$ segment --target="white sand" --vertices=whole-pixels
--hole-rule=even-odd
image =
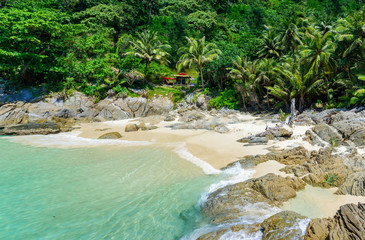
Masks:
[[[269,173],[273,173],[280,176],[285,177],[289,176],[290,177],[294,177],[294,174],[286,174],[285,172],[279,171],[287,165],[283,164],[282,164],[274,160],[269,160],[269,161],[262,163],[258,164],[255,168],[255,173],[253,176],[254,178],[258,178],[263,176]]]
[[[333,217],[338,210],[339,210],[340,206],[351,203],[357,204],[359,202],[365,202],[365,197],[361,197],[349,195],[337,195],[333,193],[336,192],[337,188],[325,189],[317,187],[313,187],[308,184],[305,189],[302,191],[297,192],[297,197],[291,199],[283,205],[282,210],[291,210],[308,217],[313,218],[320,218]]]
[[[230,126],[231,131],[226,134],[222,134],[206,130],[192,130],[188,129],[178,130],[172,130],[168,126],[173,124],[170,122],[162,122],[156,125],[158,129],[148,131],[124,132],[125,125],[132,122],[137,122],[134,120],[119,121],[96,123],[81,124],[78,130],[82,133],[78,137],[91,138],[97,138],[107,132],[119,132],[123,135],[123,140],[134,141],[146,141],[157,144],[166,144],[172,146],[181,146],[181,143],[184,143],[186,149],[193,155],[208,163],[218,169],[224,167],[228,164],[239,160],[243,157],[249,155],[265,154],[269,152],[267,149],[269,145],[245,146],[235,140],[265,131],[266,126],[264,121],[256,121],[242,124],[238,124],[234,127]],[[100,131],[100,129],[108,129],[105,131]]]

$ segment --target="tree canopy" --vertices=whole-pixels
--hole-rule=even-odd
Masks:
[[[143,77],[151,83],[161,84],[163,78],[178,73],[180,67],[192,72],[194,78],[201,79],[194,84],[209,89],[209,94],[222,100],[219,106],[235,101],[234,107],[271,108],[285,108],[293,97],[297,98],[298,107],[302,108],[325,102],[326,107],[338,107],[365,104],[365,80],[365,13],[363,0],[309,0],[303,1],[283,0],[84,0],[4,0],[0,2],[0,78],[6,80],[7,85],[17,88],[44,85],[51,91],[77,90],[89,94],[103,97],[110,88],[120,91],[126,87],[144,87],[138,82]]]

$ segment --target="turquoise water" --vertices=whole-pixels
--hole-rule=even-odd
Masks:
[[[196,206],[202,192],[207,190],[208,186],[215,181],[217,177],[204,175],[202,171],[191,163],[180,158],[169,149],[154,146],[126,147],[105,146],[101,147],[68,149],[47,148],[27,146],[0,137],[0,239],[177,239],[197,228],[202,224],[202,218]]]

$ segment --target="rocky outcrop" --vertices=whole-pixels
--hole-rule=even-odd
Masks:
[[[234,220],[248,213],[241,210],[248,204],[252,204],[260,202],[273,206],[278,205],[287,200],[296,196],[296,191],[304,188],[306,184],[298,178],[291,178],[289,177],[285,178],[271,173],[256,179],[252,179],[245,182],[239,183],[222,188],[210,194],[207,200],[202,205],[202,211],[204,215],[212,219],[212,223],[219,223]]]
[[[269,240],[273,239],[278,240],[294,240],[301,239],[305,233],[305,229],[301,229],[300,222],[303,221],[304,223],[309,222],[309,219],[302,216],[301,215],[291,211],[283,211],[268,218],[261,224],[263,235],[261,240]]]
[[[280,203],[288,200],[296,196],[296,191],[304,189],[306,184],[301,179],[297,178],[292,178],[288,177],[284,178],[280,176],[273,174],[268,174],[260,178],[251,180],[251,188],[262,194],[264,196],[271,201]]]
[[[59,126],[55,123],[50,122],[46,122],[44,123],[30,123],[17,125],[4,128],[0,133],[6,135],[33,135],[40,134],[44,135],[51,134],[59,133],[61,131]]]
[[[219,133],[226,133],[230,131],[229,128],[227,128],[225,124],[221,123],[220,119],[216,117],[209,120],[205,119],[206,118],[201,119],[201,118],[206,116],[202,115],[204,114],[198,113],[198,115],[193,114],[193,116],[200,116],[197,118],[201,120],[190,120],[194,118],[187,118],[190,119],[188,122],[182,122],[176,123],[170,126],[173,130],[182,129],[194,129],[213,130]],[[183,116],[192,116],[188,114]],[[186,118],[182,118],[185,119],[186,121]]]
[[[118,139],[122,138],[121,134],[118,132],[112,132],[104,134],[97,138],[100,139]]]
[[[183,122],[191,122],[203,119],[205,118],[204,114],[201,113],[201,112],[194,110],[192,111],[180,112],[181,116],[179,120]]]
[[[358,111],[354,110],[350,111],[327,110],[322,112],[313,114],[307,112],[299,116],[298,119],[305,121],[312,120],[312,122],[316,123],[315,127],[307,132],[308,138],[310,140],[315,144],[322,145],[320,139],[319,141],[316,137],[320,138],[323,141],[328,143],[332,145],[357,146],[365,146],[365,111]]]
[[[270,140],[274,139],[283,140],[290,138],[292,136],[293,132],[287,129],[278,127],[274,127],[276,128],[269,128],[263,132],[252,136],[242,138],[236,141],[242,143],[247,143],[251,145],[266,144]]]
[[[172,101],[166,97],[155,97],[150,100],[142,97],[132,98],[108,98],[96,103],[93,98],[88,97],[80,93],[76,92],[71,96],[67,97],[61,96],[51,96],[41,101],[30,103],[19,102],[4,105],[0,107],[0,129],[14,125],[30,123],[37,123],[40,121],[52,122],[59,125],[59,119],[73,119],[73,122],[85,122],[128,119],[128,118],[167,114],[172,111],[174,106]],[[61,131],[66,131],[71,129],[68,127],[59,126]],[[71,121],[67,121],[67,125],[71,125]],[[24,135],[27,132],[23,131]]]
[[[334,240],[342,240],[365,239],[365,204],[361,203],[357,205],[353,204],[349,204],[341,206],[339,210],[333,218],[327,219],[315,219],[310,222],[307,228],[306,234],[304,239],[309,240],[325,239]]]
[[[349,194],[359,196],[365,196],[365,171],[360,171],[351,174],[348,176],[347,177],[343,183],[339,188],[337,192],[339,194]]]
[[[317,134],[322,140],[333,145],[342,145],[344,140],[342,137],[342,135],[334,128],[324,123],[319,123],[313,128],[313,132]]]

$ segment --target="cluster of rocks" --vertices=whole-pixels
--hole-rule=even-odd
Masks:
[[[119,120],[137,117],[144,117],[154,115],[160,115],[167,114],[172,111],[174,106],[172,101],[166,97],[157,97],[150,100],[142,97],[130,98],[108,98],[96,103],[91,98],[77,92],[73,95],[65,99],[59,96],[50,97],[38,102],[32,103],[21,102],[6,104],[0,107],[0,129],[3,128],[2,134],[48,134],[63,131],[68,131],[75,122],[88,122],[114,120]],[[23,131],[23,129],[32,129],[32,131]],[[43,127],[46,123],[46,128]]]
[[[308,131],[306,134],[308,138],[313,144],[317,144],[321,146],[328,144],[335,146],[361,146],[365,145],[365,111],[360,111],[355,109],[351,111],[329,110],[318,113],[311,113],[307,111],[302,114],[298,116],[298,121],[302,121],[311,124],[315,125],[313,129]]]
[[[315,219],[310,222],[307,228],[306,234],[304,239],[312,240],[323,239],[336,240],[340,240],[365,239],[365,204],[358,203],[358,205],[354,204],[349,204],[341,206],[339,210],[333,218],[323,219]]]
[[[228,227],[201,236],[199,240],[212,239],[218,239],[228,232],[237,232],[242,230],[250,232],[262,231],[263,239],[299,239],[305,235],[304,239],[365,239],[364,224],[365,218],[364,205],[343,205],[334,218],[326,219],[315,219],[310,221],[307,232],[301,232],[300,228],[293,226],[304,220],[307,225],[310,220],[296,213],[286,211],[275,214],[261,223],[251,224],[237,224],[240,218],[248,214],[245,207],[250,204],[262,203],[272,207],[279,206],[287,200],[296,196],[296,191],[303,189],[306,184],[323,187],[338,187],[337,194],[348,194],[364,196],[365,168],[364,169],[365,158],[356,152],[343,156],[334,154],[332,147],[323,148],[318,151],[308,151],[303,147],[299,146],[294,148],[285,150],[275,150],[265,155],[249,156],[226,167],[227,169],[239,163],[242,168],[251,168],[266,161],[273,160],[286,165],[281,171],[295,176],[282,177],[274,174],[268,174],[262,177],[227,186],[211,193],[201,207],[203,214],[210,219],[211,223],[217,225],[224,224]],[[329,181],[328,176],[337,176],[333,182]]]
[[[242,143],[247,143],[247,145],[250,145],[267,144],[269,140],[277,139],[278,140],[286,140],[290,138],[293,134],[293,132],[283,127],[276,127],[272,128],[267,128],[264,132],[251,136],[242,138],[236,141]]]
[[[224,108],[220,110],[213,109],[209,111],[205,111],[199,108],[195,105],[186,105],[186,103],[183,103],[178,106],[178,109],[166,117],[164,121],[173,121],[177,120],[179,121],[170,125],[171,129],[175,130],[180,129],[194,129],[209,130],[214,131],[220,133],[226,133],[230,131],[226,124],[233,124],[241,122],[236,115],[238,111],[233,110],[229,110]]]

